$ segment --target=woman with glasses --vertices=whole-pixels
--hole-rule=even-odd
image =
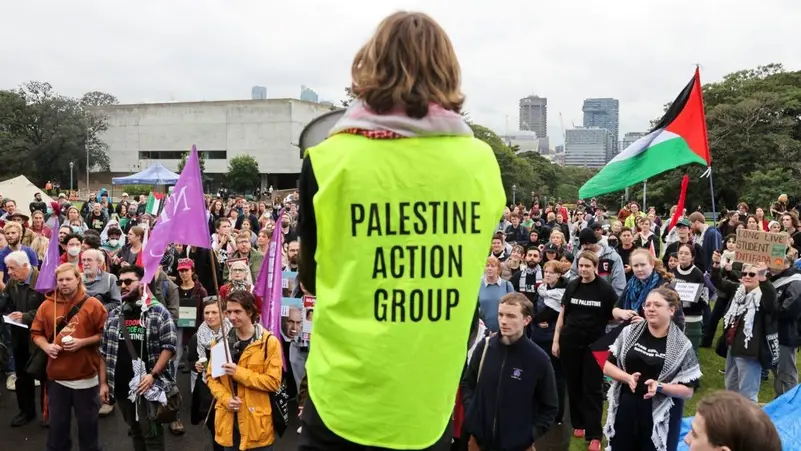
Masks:
[[[726,358],[725,375],[725,386],[727,390],[735,391],[757,403],[763,367],[769,368],[778,361],[778,312],[775,287],[765,280],[767,269],[765,265],[743,264],[740,283],[731,282],[722,277],[720,264],[721,256],[717,251],[712,254],[712,268],[711,279],[717,290],[731,300],[724,316],[724,332],[716,347],[716,353]]]
[[[252,276],[248,265],[246,259],[237,259],[229,262],[229,282],[219,288],[219,294],[224,302],[231,294],[238,291],[245,291],[251,293],[253,292]],[[260,297],[254,295],[255,302],[257,306],[258,311],[261,311],[262,302]]]

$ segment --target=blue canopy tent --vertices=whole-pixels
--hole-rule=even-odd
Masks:
[[[174,185],[179,180],[179,175],[167,169],[160,162],[155,162],[144,170],[138,173],[122,177],[115,177],[111,180],[113,185]]]

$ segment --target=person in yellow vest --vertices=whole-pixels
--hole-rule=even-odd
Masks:
[[[460,68],[449,38],[433,19],[422,13],[398,12],[386,18],[366,45],[357,53],[352,66],[352,88],[356,98],[321,143],[308,149],[303,161],[299,184],[300,279],[306,291],[317,297],[313,337],[306,366],[309,395],[303,408],[299,450],[361,450],[367,447],[410,450],[448,449],[451,435],[448,427],[466,357],[467,345],[488,247],[506,200],[499,167],[491,147],[475,137],[460,113],[464,100],[460,87]]]

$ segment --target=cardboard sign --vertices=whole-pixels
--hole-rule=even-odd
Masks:
[[[679,281],[675,281],[672,286],[676,291],[679,295],[681,301],[688,303],[694,303],[698,302],[701,296],[703,285],[698,283],[692,283]]]
[[[735,257],[735,261],[745,264],[750,264],[757,265],[764,262],[769,268],[779,268],[783,266],[785,257],[789,243],[789,236],[786,232],[775,233],[760,231],[748,230],[740,228],[737,232]]]
[[[178,327],[184,328],[187,327],[195,327],[196,325],[197,307],[179,306],[179,312]]]

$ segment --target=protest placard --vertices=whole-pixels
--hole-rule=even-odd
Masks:
[[[687,303],[696,303],[700,299],[702,291],[703,285],[699,283],[693,283],[678,281],[673,282],[673,287],[679,295],[681,301]]]
[[[745,264],[757,264],[764,263],[771,268],[777,268],[783,266],[785,256],[788,248],[789,238],[788,234],[784,232],[776,233],[752,230],[747,230],[742,228],[737,231],[735,261]]]

